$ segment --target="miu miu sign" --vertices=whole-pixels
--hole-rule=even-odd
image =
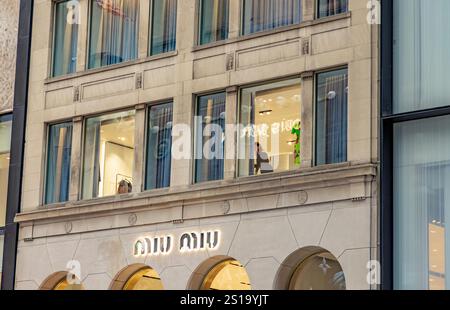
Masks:
[[[213,230],[215,231],[195,232],[189,232],[182,234],[177,240],[173,235],[141,237],[134,243],[134,256],[139,257],[146,256],[169,255],[175,247],[180,253],[187,253],[205,250],[214,250],[218,248],[220,241],[220,230]]]

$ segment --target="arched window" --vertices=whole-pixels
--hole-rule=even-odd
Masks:
[[[60,271],[62,272],[57,272],[51,275],[44,280],[39,289],[42,290],[84,290],[84,288],[80,281],[72,276],[73,277],[68,277],[68,273],[64,271]]]
[[[158,273],[152,268],[146,265],[140,264],[135,264],[127,267],[121,270],[116,276],[110,286],[110,290],[163,290],[164,288],[160,277]]]
[[[203,290],[251,290],[250,280],[244,266],[238,261],[230,257],[222,256],[218,256],[209,259],[201,264],[194,272],[189,282],[188,289],[194,290],[198,289]]]
[[[328,251],[319,247],[306,247],[298,250],[291,254],[283,261],[275,279],[274,288],[278,290],[346,290],[346,282],[344,272],[336,257]]]
[[[345,290],[346,288],[344,273],[338,261],[331,253],[325,251],[323,252],[317,253],[307,258],[300,263],[295,270],[289,284],[289,290]]]

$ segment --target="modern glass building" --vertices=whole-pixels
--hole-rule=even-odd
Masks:
[[[450,239],[448,227],[450,210],[450,120],[449,95],[445,76],[450,66],[449,59],[446,54],[450,28],[449,17],[450,2],[443,0],[433,1],[433,6],[426,0],[396,0],[383,2],[382,6],[381,73],[382,88],[381,109],[381,161],[382,165],[381,192],[381,233],[383,277],[383,287],[387,289],[421,289],[437,290],[450,289],[450,277],[446,274],[450,267]]]
[[[368,11],[365,1],[279,0],[256,1],[212,0],[95,0],[62,1],[28,1],[33,7],[31,44],[28,88],[23,92],[28,99],[20,201],[12,201],[19,212],[14,218],[18,229],[17,271],[9,282],[17,289],[65,290],[70,289],[156,290],[167,289],[221,290],[230,289],[377,289],[378,281],[367,281],[368,263],[379,260],[378,241],[378,48],[379,25],[366,22]]]

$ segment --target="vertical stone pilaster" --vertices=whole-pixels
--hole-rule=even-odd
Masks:
[[[235,178],[236,174],[237,162],[237,134],[234,129],[237,122],[237,117],[238,87],[234,86],[226,89],[226,117],[225,122],[226,126],[225,135],[225,148],[224,153],[225,157],[224,164],[224,179],[231,179]]]
[[[302,73],[301,98],[302,107],[301,116],[301,147],[300,151],[301,161],[301,167],[311,167],[313,164],[313,152],[314,148],[313,127],[314,121],[313,117],[314,105],[314,73],[310,71]]]
[[[81,173],[82,153],[83,131],[83,118],[79,116],[73,118],[72,146],[71,155],[71,172],[69,188],[69,201],[78,201],[81,197],[81,189],[82,177]]]
[[[89,17],[89,2],[91,1],[85,0],[80,0],[80,22],[78,30],[77,54],[77,66],[76,71],[79,72],[83,71],[87,69],[88,53],[88,43],[89,45],[88,39],[89,35],[88,30],[88,26],[90,18]]]
[[[229,3],[229,39],[239,38],[240,34],[240,30],[241,12],[242,3],[241,1],[237,1],[231,0]]]
[[[174,98],[173,109],[173,123],[174,127],[173,134],[175,135],[172,140],[173,141],[171,169],[171,186],[186,186],[192,184],[193,179],[192,174],[194,162],[193,156],[194,152],[194,145],[195,127],[193,123],[193,116],[194,112],[193,107],[193,98],[192,94],[184,95],[180,94]],[[184,148],[179,150],[178,146],[182,143]],[[174,152],[179,152],[183,153],[182,156],[179,154],[175,155]],[[179,132],[176,128],[181,128],[184,132]]]
[[[310,21],[314,20],[315,16],[315,10],[316,6],[315,5],[316,1],[314,0],[303,0],[302,3],[302,12],[303,16],[302,20],[305,21]]]
[[[141,192],[144,188],[144,178],[143,178],[145,167],[144,161],[145,145],[146,145],[145,140],[146,114],[146,108],[145,104],[140,104],[135,107],[136,111],[135,118],[135,132],[134,143],[135,147],[134,152],[133,178],[133,193],[137,193]]]
[[[150,14],[150,5],[152,0],[140,0],[139,25],[139,30],[138,53],[138,58],[146,58],[149,53],[148,49],[150,37],[149,39],[150,32],[149,29],[151,17]]]

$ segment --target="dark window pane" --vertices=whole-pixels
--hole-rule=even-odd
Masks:
[[[93,0],[91,7],[91,21],[89,51],[89,68],[95,68],[131,60],[136,59],[138,54],[139,22],[139,0]]]
[[[146,177],[146,189],[164,188],[170,186],[171,168],[172,127],[173,111],[173,104],[169,103],[150,107],[147,135],[147,154]]]
[[[348,0],[319,0],[318,11],[319,9],[318,16],[320,18],[330,16],[346,12],[348,11]]]
[[[196,125],[195,150],[196,154],[195,177],[195,182],[200,182],[224,179],[224,153],[225,113],[226,93],[198,97],[196,120]]]
[[[229,10],[228,12],[229,5],[228,0],[200,0],[200,19],[199,23],[200,27],[199,36],[199,43],[200,45],[222,40],[227,39],[228,37],[228,22]]]
[[[323,73],[317,75],[317,93],[316,116],[316,165],[344,162],[347,160],[347,140],[348,80],[347,69]]]
[[[46,179],[46,186],[45,203],[49,204],[68,201],[69,191],[70,171],[71,161],[72,133],[72,123],[64,123],[50,126],[49,130]]]
[[[284,26],[300,23],[302,14],[302,0],[244,0],[243,33],[244,35],[261,31],[273,29]]]
[[[52,76],[57,76],[72,73],[76,71],[77,53],[77,47],[79,20],[79,3],[76,1],[66,1],[55,4],[55,11],[54,33],[53,56],[53,69]]]
[[[154,55],[174,51],[176,47],[176,37],[177,15],[177,0],[153,0],[152,3],[151,31],[150,50],[150,55]]]

